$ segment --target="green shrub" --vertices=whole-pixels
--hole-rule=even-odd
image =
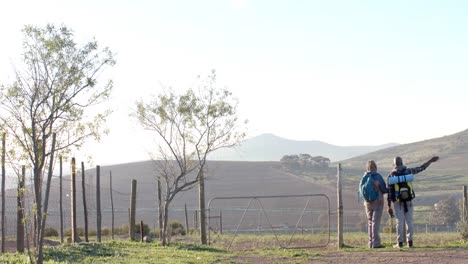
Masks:
[[[111,230],[109,228],[105,228],[101,230],[101,235],[104,236],[110,236],[111,234]]]
[[[169,221],[169,225],[170,231],[172,236],[177,235],[185,235],[186,233],[184,226],[179,222],[177,221],[171,221],[170,223]]]
[[[460,233],[461,237],[464,241],[468,241],[468,220],[463,220],[459,222],[458,221],[457,228],[458,232]]]
[[[58,231],[51,227],[46,227],[44,231],[44,236],[47,237],[58,236],[58,234],[59,236]]]
[[[115,227],[114,230],[114,235],[128,235],[128,226],[130,225],[121,225],[123,226]],[[148,225],[144,223],[143,228],[144,234],[146,235],[150,233],[150,229]],[[140,234],[140,224],[135,224],[134,229],[135,234]],[[111,235],[111,231],[108,229],[103,229],[101,232],[102,235],[106,234],[107,235]]]
[[[159,238],[159,229],[157,229],[153,231],[150,231],[148,235],[153,238]]]
[[[190,235],[199,234],[198,230],[194,228],[190,228],[189,231],[189,233]]]
[[[78,236],[83,237],[84,237],[84,228],[80,227],[77,227],[76,231]],[[94,236],[96,235],[96,231],[94,230],[89,230],[88,228],[88,236]],[[71,229],[69,229],[64,231],[64,236],[71,236]]]
[[[148,225],[147,224],[143,224],[143,233],[146,235],[150,233],[150,229]],[[136,224],[135,227],[135,234],[140,234],[140,224]]]

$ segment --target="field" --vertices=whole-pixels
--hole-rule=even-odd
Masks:
[[[255,239],[263,240],[268,238],[247,236],[239,238],[238,243],[232,250],[226,250],[223,245],[203,246],[188,242],[195,237],[181,238],[166,247],[162,247],[158,242],[147,243],[122,241],[110,241],[102,243],[81,243],[72,245],[52,246],[46,247],[45,256],[45,263],[180,263],[313,263],[383,263],[401,261],[408,263],[465,263],[468,258],[468,243],[460,241],[455,233],[418,234],[416,238],[417,244],[414,249],[394,249],[390,247],[390,243],[383,243],[388,247],[383,249],[366,249],[366,233],[347,233],[344,238],[346,247],[340,251],[336,249],[336,240],[332,240],[328,246],[308,249],[279,249],[273,246],[267,249],[247,250],[241,250],[243,241]],[[27,263],[27,255],[21,255],[8,253],[1,255],[0,260],[6,263]],[[280,239],[287,239],[287,237],[280,237]]]
[[[334,231],[336,223],[336,169],[330,168],[330,173],[320,173],[307,175],[290,173],[279,169],[279,162],[210,162],[207,184],[207,202],[214,197],[256,196],[306,194],[325,194],[330,200],[332,240],[326,245],[326,235],[309,237],[298,234],[290,245],[294,247],[308,246],[308,249],[279,249],[278,241],[283,245],[288,245],[289,235],[263,235],[257,236],[241,234],[232,241],[232,231],[239,224],[248,200],[241,204],[231,201],[219,204],[213,203],[210,209],[223,208],[223,228],[231,230],[231,234],[211,233],[211,246],[198,245],[196,237],[183,238],[179,241],[173,240],[169,247],[161,247],[158,242],[148,243],[117,241],[107,241],[101,244],[87,243],[59,246],[57,242],[49,241],[45,257],[46,263],[353,263],[379,263],[394,260],[410,263],[465,263],[468,258],[468,243],[460,241],[456,233],[427,233],[427,216],[434,203],[454,193],[445,190],[417,192],[417,208],[415,212],[416,228],[416,248],[397,250],[390,247],[395,240],[383,234],[384,249],[372,250],[366,248],[366,233],[355,233],[362,229],[363,211],[362,203],[357,200],[355,173],[344,168],[343,173],[345,188],[343,195],[345,215],[345,249],[337,250]],[[132,178],[138,179],[137,214],[137,221],[144,220],[152,229],[156,227],[155,194],[154,173],[149,162],[136,163],[102,167],[101,175],[108,175],[112,170],[114,198],[116,210],[116,227],[127,223],[127,212],[129,201],[129,183]],[[326,202],[322,199],[301,200],[295,198],[264,200],[260,205],[254,203],[245,216],[242,229],[265,228],[272,226],[290,230],[296,224],[303,209],[306,207],[310,222],[300,222],[301,225],[318,227],[318,232],[326,224]],[[184,223],[182,207],[186,204],[191,216],[197,207],[197,193],[195,189],[181,194],[175,201],[169,218]],[[110,219],[109,208],[109,196],[106,191],[101,197],[103,206],[103,228],[109,228]],[[14,255],[11,253],[2,255],[0,260],[6,263],[28,263],[26,255]],[[48,220],[50,226],[58,227],[57,212],[51,211]],[[93,206],[95,202],[93,193],[87,192],[89,205]],[[93,171],[88,171],[87,175],[91,188],[94,181]],[[51,204],[57,204],[58,191],[51,194]],[[90,216],[90,226],[95,227],[93,207]],[[108,182],[103,179],[101,188],[108,188]],[[189,226],[194,227],[194,219],[189,217]],[[65,218],[65,229],[69,228],[69,218]],[[11,214],[12,219],[6,223],[16,223],[14,218],[16,214]],[[81,214],[78,218],[78,225],[82,227],[82,218]],[[7,226],[7,230],[15,232],[14,226]],[[384,213],[383,226],[389,220]],[[269,218],[261,212],[265,207]],[[54,191],[58,184],[54,181]],[[78,203],[78,213],[82,206]],[[64,188],[64,196],[68,190]]]

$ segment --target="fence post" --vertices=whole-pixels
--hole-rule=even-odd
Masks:
[[[337,227],[338,237],[338,249],[340,249],[344,246],[343,237],[343,214],[342,193],[342,189],[341,168],[341,163],[338,164],[337,173],[337,201],[338,217],[337,221],[338,225]]]
[[[186,232],[186,236],[189,234],[189,230],[188,217],[187,205],[185,203],[185,220]]]
[[[100,242],[101,242],[101,210],[100,183],[100,167],[98,164],[96,167],[96,207],[97,213],[96,211],[97,217],[97,231],[96,229],[97,241]]]
[[[199,226],[198,223],[198,210],[195,210],[194,213],[194,227],[197,231]]]
[[[131,195],[130,214],[130,225],[129,230],[130,228],[129,236],[130,234],[130,240],[132,240],[135,238],[134,235],[135,220],[136,214],[135,215],[136,209],[136,192],[137,182],[134,178],[132,181],[131,190]]]
[[[144,234],[144,224],[142,220],[140,222],[140,241],[143,242]]]
[[[5,167],[6,149],[5,151],[6,145],[6,133],[3,133],[2,138],[2,154],[1,158],[2,168],[2,184],[1,191],[2,205],[1,226],[2,231],[1,238],[2,239],[1,246],[1,253],[5,253],[5,219],[6,221],[5,214],[5,203],[6,205],[5,196],[5,190],[6,174]]]
[[[468,221],[468,200],[467,191],[467,187],[465,184],[463,187],[463,214],[464,212],[463,217],[464,221]]]
[[[219,218],[220,220],[219,219],[220,223],[220,234],[223,234],[222,219],[222,212],[220,209],[220,211],[219,214],[220,212]]]
[[[112,183],[112,173],[110,170],[110,194],[111,204],[111,208],[112,216],[111,214],[112,219],[111,224],[111,231],[112,241],[114,238],[114,207],[113,200]]]
[[[72,165],[71,186],[71,192],[70,196],[71,204],[71,237],[72,235],[71,241],[74,243],[78,242],[77,241],[77,232],[76,211],[76,168],[75,159],[73,156],[72,161]]]
[[[22,168],[22,172],[18,184],[17,205],[18,206],[17,213],[17,238],[16,236],[17,242],[17,252],[23,253],[24,251],[24,227],[23,218],[24,218],[23,214],[24,188],[25,182],[24,184],[25,178],[25,167],[23,164]]]
[[[88,235],[88,216],[87,211],[86,196],[85,177],[85,171],[84,162],[81,162],[82,183],[82,197],[83,201],[84,217],[84,223],[85,227],[84,229],[85,241],[88,242],[89,242]]]
[[[62,195],[63,190],[62,185],[63,165],[62,161],[62,156],[60,156],[59,159],[59,203],[60,224],[60,240],[63,245],[64,240],[64,236],[63,219],[63,193]]]

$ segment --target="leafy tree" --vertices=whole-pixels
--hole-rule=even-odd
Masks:
[[[42,244],[39,243],[46,214],[43,210],[43,179],[44,173],[49,166],[46,161],[53,151],[60,151],[64,153],[72,147],[80,147],[86,139],[92,137],[98,139],[103,132],[108,132],[101,126],[111,111],[106,110],[93,115],[89,114],[85,115],[85,109],[107,100],[112,88],[112,80],[102,85],[98,85],[97,78],[106,66],[113,66],[115,62],[111,51],[107,48],[99,49],[95,39],[81,46],[77,45],[73,39],[73,32],[68,28],[64,26],[57,27],[50,24],[44,27],[25,26],[23,30],[24,37],[22,58],[24,65],[16,70],[16,79],[13,84],[0,87],[1,110],[0,123],[13,141],[14,150],[9,153],[11,159],[20,160],[24,162],[30,162],[32,167],[34,190],[35,227],[34,238],[39,248],[37,262],[42,264]],[[54,148],[51,147],[53,133],[56,133],[56,144]]]
[[[164,246],[167,242],[168,209],[175,196],[179,193],[191,189],[199,182],[200,207],[201,215],[200,219],[201,237],[201,242],[206,245],[204,186],[204,177],[207,155],[217,149],[236,145],[246,136],[237,117],[237,102],[232,96],[232,92],[216,87],[216,76],[214,71],[204,80],[199,80],[199,85],[197,89],[188,89],[185,93],[177,94],[172,90],[165,91],[149,102],[137,101],[137,110],[134,114],[144,128],[155,132],[158,138],[162,141],[156,154],[152,157],[158,169],[158,181],[162,180],[162,199],[163,203],[160,208],[162,213],[162,242]]]
[[[279,160],[284,170],[291,171],[302,172],[308,169],[313,168],[328,168],[330,161],[331,160],[327,158],[322,156],[316,156],[314,157],[306,153],[296,155],[285,155]]]
[[[452,197],[448,199],[442,200],[435,204],[432,214],[432,219],[433,223],[441,225],[445,225],[454,226],[460,219],[460,208],[459,204],[455,198]]]

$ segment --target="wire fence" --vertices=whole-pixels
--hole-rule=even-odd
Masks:
[[[213,234],[232,233],[238,228],[239,233],[264,235],[271,231],[271,226],[285,234],[296,232],[303,233],[322,233],[327,227],[332,232],[337,232],[336,209],[333,205],[330,211],[324,209],[323,204],[318,203],[313,205],[313,209],[303,211],[304,217],[298,221],[302,208],[271,207],[266,209],[268,216],[265,215],[265,210],[261,208],[250,208],[243,225],[238,225],[244,208],[234,204],[223,204],[216,210],[209,212],[210,219],[208,228]],[[131,196],[130,189],[126,192],[106,185],[100,187],[101,195],[101,225],[104,238],[109,240],[112,227],[114,227],[116,237],[128,240],[129,211]],[[47,222],[46,226],[59,232],[60,228],[60,217],[63,216],[63,228],[66,237],[70,236],[71,222],[71,195],[70,178],[62,178],[62,186],[60,187],[59,176],[54,175],[50,188],[49,209],[47,213]],[[84,229],[85,217],[83,204],[83,185],[85,189],[85,196],[87,208],[87,217],[90,240],[95,236],[97,228],[97,188],[94,174],[87,176],[84,184],[81,179],[81,175],[77,175],[76,186],[76,201],[77,225],[80,230]],[[138,224],[142,220],[154,234],[158,234],[158,211],[156,198],[158,194],[137,195],[136,219]],[[18,191],[13,188],[7,190],[5,198],[5,232],[6,240],[15,241],[17,233],[18,217]],[[432,210],[419,210],[416,205],[414,215],[414,228],[416,233],[451,232],[457,232],[456,225],[438,225],[432,220]],[[357,232],[367,233],[367,221],[364,209],[360,210],[347,210],[345,207],[343,217],[343,229],[344,233]],[[191,232],[198,229],[198,209],[193,207],[186,208],[178,206],[170,208],[170,220],[179,222],[184,226],[186,222]],[[24,204],[28,205],[25,216],[30,230],[32,213],[31,206],[34,200],[30,180],[24,195]],[[386,228],[390,228],[391,218],[384,212],[382,219],[382,232],[386,232]],[[157,182],[138,182],[139,186],[155,185]],[[62,212],[59,206],[60,192],[62,196]],[[114,209],[111,205],[111,195],[113,200]],[[393,218],[393,228],[396,222]],[[331,221],[327,223],[329,217]]]

